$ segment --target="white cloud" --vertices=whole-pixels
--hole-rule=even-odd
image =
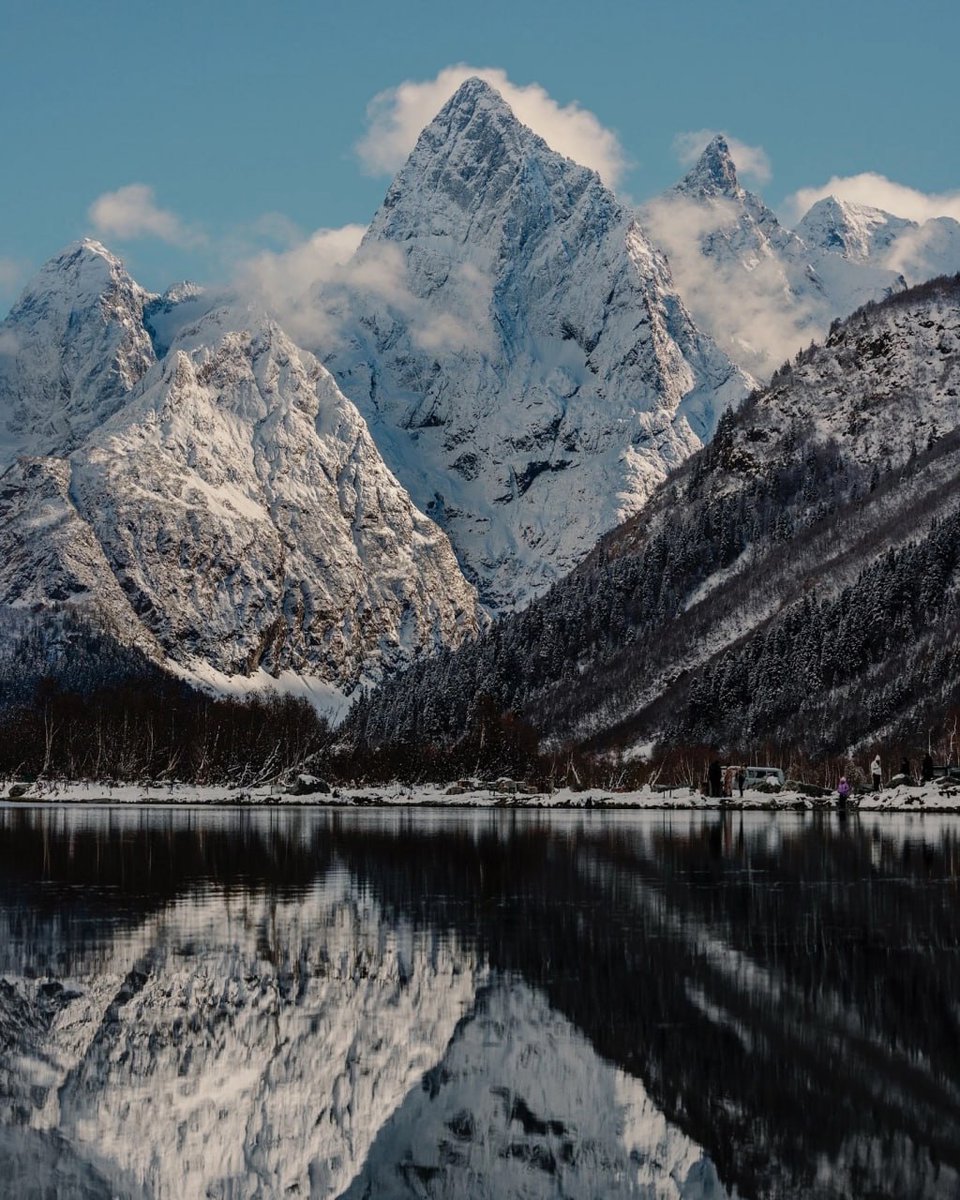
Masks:
[[[656,244],[666,252],[676,286],[699,326],[709,331],[722,348],[756,377],[766,377],[801,346],[822,332],[810,307],[800,302],[791,292],[788,281],[777,258],[759,255],[749,269],[737,259],[724,259],[723,254],[704,254],[703,249],[714,238],[723,239],[735,235],[739,208],[733,201],[717,198],[706,205],[685,197],[668,195],[645,204],[640,218]]]
[[[20,281],[22,277],[22,268],[21,264],[10,258],[0,257],[0,288],[7,289],[14,288]]]
[[[309,237],[280,252],[264,250],[239,264],[236,282],[241,291],[252,294],[275,315],[296,340],[308,347],[317,347],[331,333],[332,305],[321,303],[320,292],[327,287],[338,284],[365,231],[363,225],[348,225],[340,228],[317,230]],[[387,270],[385,278],[393,273]]]
[[[0,332],[0,356],[15,356],[19,348],[18,339],[12,330],[4,330]]]
[[[322,355],[337,346],[359,312],[378,311],[384,320],[399,319],[417,347],[436,354],[480,349],[489,335],[489,313],[492,291],[489,279],[469,263],[454,268],[446,282],[444,312],[437,313],[411,289],[407,273],[407,263],[401,246],[377,242],[357,251],[366,227],[352,224],[338,229],[322,229],[283,252],[262,251],[239,264],[234,283],[240,291],[274,314],[296,342]]]
[[[185,226],[179,217],[171,211],[160,208],[155,201],[153,188],[146,184],[134,183],[101,195],[89,206],[88,215],[98,233],[108,237],[127,239],[154,237],[177,246],[193,246],[205,241],[201,235]]]
[[[915,228],[908,228],[893,241],[883,259],[883,265],[902,274],[909,284],[918,283],[938,275],[960,273],[960,225],[948,218],[931,219]]]
[[[616,187],[627,163],[617,136],[602,125],[596,116],[575,102],[561,106],[538,84],[516,85],[501,68],[477,68],[462,63],[443,68],[434,79],[425,81],[408,80],[376,95],[367,107],[368,130],[356,147],[365,168],[376,174],[391,174],[400,167],[414,146],[419,135],[466,79],[476,76],[487,82],[501,94],[520,121],[535,131],[556,151],[596,171],[608,186]]]
[[[944,193],[926,193],[891,180],[879,173],[866,172],[850,176],[835,176],[821,186],[801,188],[786,200],[785,208],[795,220],[801,217],[816,202],[829,196],[842,200],[881,209],[894,215],[920,222],[936,217],[947,216],[960,220],[960,191]]]
[[[25,264],[12,258],[0,256],[0,317],[8,303],[14,300],[22,285],[26,276]],[[8,349],[6,353],[13,352]]]
[[[491,336],[490,323],[490,310],[493,289],[491,279],[471,264],[460,264],[454,268],[446,282],[444,300],[447,309],[441,313],[433,312],[414,298],[408,311],[411,322],[411,336],[415,346],[438,355],[482,349],[488,345]]]
[[[673,140],[673,150],[680,163],[685,166],[690,166],[698,159],[709,142],[720,133],[726,139],[733,161],[739,173],[750,177],[760,184],[767,184],[772,177],[771,163],[763,147],[750,145],[722,131],[709,129],[677,133]]]

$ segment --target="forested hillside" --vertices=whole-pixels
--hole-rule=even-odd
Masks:
[[[582,565],[526,611],[501,623],[460,651],[422,662],[357,706],[348,729],[361,745],[452,745],[492,712],[517,714],[550,742],[574,742],[593,749],[626,748],[656,740],[663,744],[713,743],[745,750],[780,742],[819,755],[875,738],[924,741],[931,725],[941,734],[960,702],[960,277],[939,279],[865,308],[833,327],[824,346],[811,346],[722,422],[714,441],[666,480],[643,513],[611,533]]]
[[[0,606],[0,778],[68,777],[98,780],[252,784],[300,765],[328,742],[327,724],[304,699],[266,694],[240,698],[209,695],[166,673],[138,649],[125,646],[69,607],[33,611]]]

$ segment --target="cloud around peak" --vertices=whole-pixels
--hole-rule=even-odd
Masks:
[[[932,218],[947,216],[960,221],[960,191],[941,193],[925,193],[909,186],[898,183],[877,172],[863,172],[849,176],[834,176],[822,185],[800,189],[786,200],[784,208],[791,218],[798,219],[818,201],[831,196],[843,201],[880,209],[891,214],[921,223]]]
[[[478,68],[462,63],[443,68],[433,79],[424,81],[407,80],[376,95],[367,106],[367,131],[356,145],[357,153],[366,170],[373,174],[392,174],[401,166],[413,148],[419,135],[466,79],[476,76],[494,87],[503,97],[518,119],[539,135],[556,151],[598,172],[605,184],[616,188],[628,163],[616,134],[604,126],[595,115],[575,102],[562,106],[538,84],[519,85],[511,81],[502,68]]]
[[[751,178],[759,184],[767,184],[773,176],[769,157],[762,147],[748,144],[722,130],[710,129],[701,129],[677,133],[673,139],[673,151],[682,166],[692,166],[699,158],[708,144],[718,135],[724,137],[738,173]]]

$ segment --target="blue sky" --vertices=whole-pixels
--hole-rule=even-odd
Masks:
[[[954,201],[960,188],[960,121],[956,77],[960,6],[943,0],[842,0],[790,3],[718,0],[578,0],[487,0],[469,5],[431,0],[261,4],[243,0],[170,0],[159,6],[113,0],[0,0],[0,99],[5,120],[0,198],[0,312],[7,308],[28,274],[65,243],[85,233],[99,233],[147,286],[159,288],[178,278],[222,279],[259,247],[281,248],[318,228],[367,222],[380,201],[390,176],[363,166],[355,147],[368,131],[367,106],[373,97],[408,80],[430,81],[451,63],[498,68],[518,87],[537,83],[560,108],[576,102],[615,136],[626,166],[617,189],[640,201],[673,182],[681,172],[674,143],[677,134],[722,129],[766,154],[773,172],[758,188],[776,208],[799,189],[821,185],[831,177],[874,172],[900,184]],[[115,200],[100,207],[99,229],[90,208],[105,194]]]

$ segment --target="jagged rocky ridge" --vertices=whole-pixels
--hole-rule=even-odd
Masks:
[[[266,314],[233,303],[182,326],[158,362],[143,314],[158,309],[102,245],[86,241],[49,263],[1,328],[0,387],[8,430],[0,480],[0,603],[15,606],[65,604],[84,607],[115,637],[190,677],[216,682],[239,677],[312,679],[319,690],[344,691],[445,641],[456,643],[476,630],[475,594],[460,572],[446,536],[414,504],[383,463],[360,415],[313,356],[297,347]],[[166,301],[165,310],[193,299],[189,293]]]
[[[871,253],[850,254],[850,226],[855,208],[835,200],[815,206],[794,232],[784,227],[760,197],[741,186],[727,140],[719,134],[708,144],[697,163],[675,187],[642,207],[640,215],[654,242],[667,254],[677,285],[699,326],[712,334],[729,355],[758,378],[767,379],[776,365],[813,339],[824,337],[830,321],[907,286],[901,270],[879,253],[880,239],[875,237]],[[890,239],[912,224],[880,213],[875,224],[885,224]],[[912,283],[943,272],[947,264],[912,277]]]
[[[144,311],[152,297],[123,270],[121,264],[95,242],[85,241],[73,245],[45,264],[0,325],[0,470],[18,455],[65,455],[77,447],[86,435],[121,407],[127,395],[157,359],[144,319]]]
[[[400,297],[359,295],[342,345],[324,359],[364,415],[388,463],[414,498],[448,532],[464,569],[490,605],[501,610],[521,606],[575,564],[604,532],[638,510],[663,476],[712,435],[719,413],[744,396],[750,380],[693,323],[674,286],[667,263],[634,219],[593,172],[557,154],[518,120],[497,92],[478,78],[466,81],[425,131],[395,180],[355,256],[355,272],[391,271],[403,284]]]
[[[640,515],[609,535],[585,563],[524,613],[505,621],[458,655],[442,655],[369,698],[353,715],[354,735],[370,744],[454,742],[472,722],[486,695],[497,708],[522,713],[550,738],[587,741],[595,747],[711,740],[745,748],[777,740],[815,752],[838,750],[879,733],[913,735],[960,703],[960,551],[960,278],[937,280],[858,311],[723,422],[713,443],[670,476]]]

